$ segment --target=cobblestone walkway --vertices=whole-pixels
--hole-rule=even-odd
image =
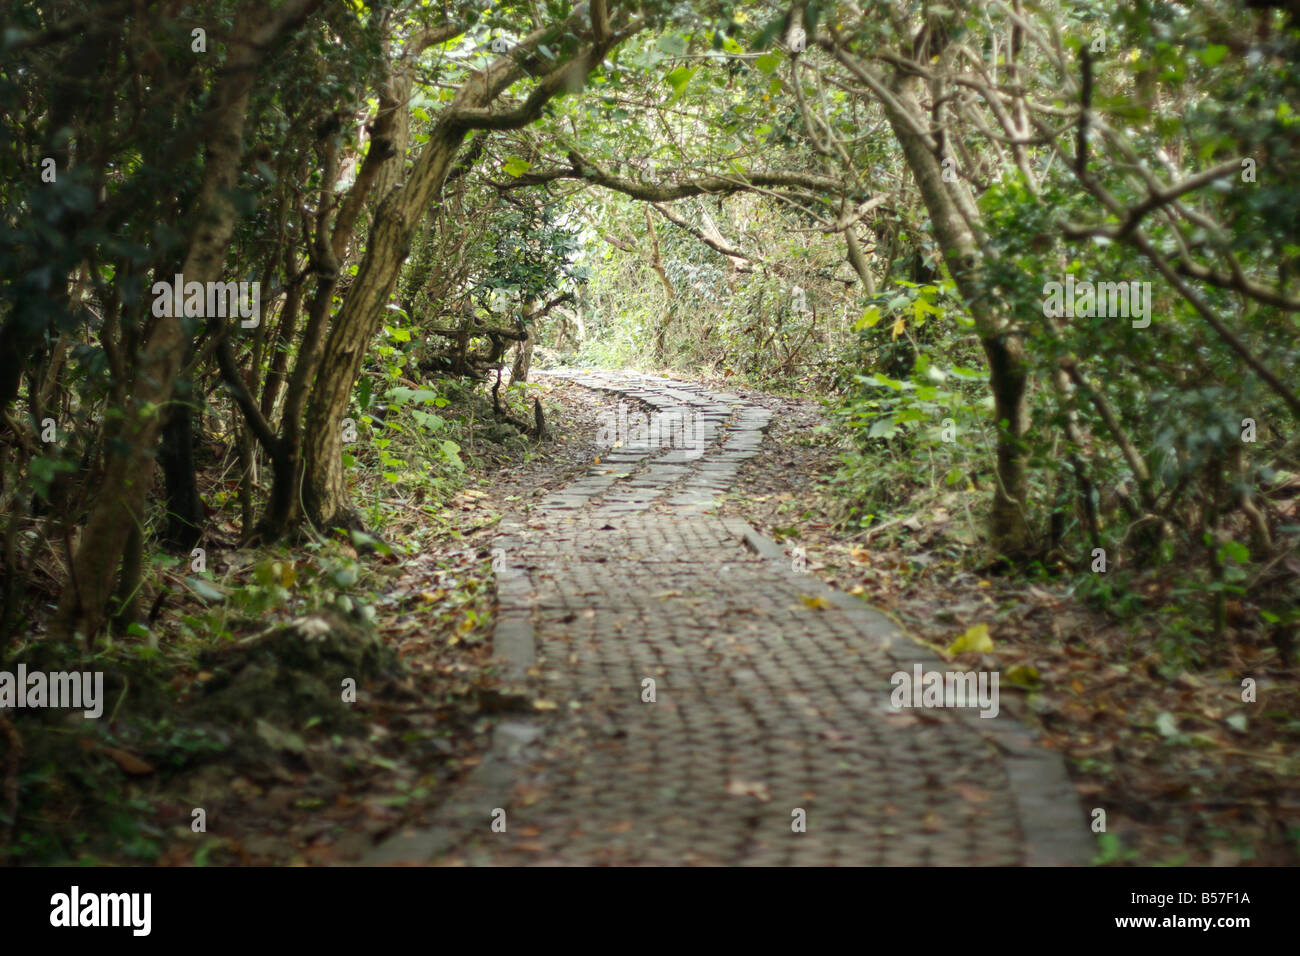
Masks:
[[[977,709],[893,709],[890,676],[898,671],[953,669],[906,639],[891,620],[793,570],[788,558],[744,523],[708,513],[744,459],[758,454],[769,412],[734,396],[664,379],[606,373],[551,372],[626,398],[629,426],[638,411],[658,411],[661,440],[629,440],[526,516],[503,523],[496,650],[514,668],[534,675],[539,719],[501,725],[491,755],[443,810],[435,831],[398,836],[370,862],[425,861],[478,864],[815,865],[991,865],[1086,863],[1090,852],[1085,822],[1058,758],[1037,749],[1024,729],[1007,717],[979,718]],[[491,829],[497,810],[504,811],[505,832]]]

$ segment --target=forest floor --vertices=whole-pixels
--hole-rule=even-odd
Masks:
[[[527,390],[543,399],[552,438],[540,444],[475,441],[464,441],[468,468],[441,496],[375,491],[382,553],[361,556],[374,542],[319,542],[266,553],[229,548],[211,558],[222,594],[195,593],[178,570],[160,569],[177,594],[164,602],[148,653],[130,656],[122,645],[108,655],[111,713],[92,731],[22,720],[24,805],[11,860],[325,865],[360,861],[392,835],[432,826],[440,809],[491,752],[494,728],[505,721],[549,715],[533,681],[506,675],[491,652],[495,606],[492,547],[504,515],[528,515],[551,493],[581,479],[602,453],[597,433],[617,398],[545,376]],[[1300,861],[1300,693],[1273,647],[1241,631],[1200,668],[1173,662],[1158,613],[1121,616],[1089,604],[1069,576],[1028,579],[985,573],[975,546],[978,501],[958,491],[927,497],[870,531],[847,530],[831,482],[839,454],[820,404],[746,389],[732,383],[705,383],[772,413],[759,453],[741,462],[716,514],[743,519],[784,546],[791,560],[815,578],[882,611],[941,658],[957,637],[987,635],[992,644],[951,658],[955,668],[1001,671],[1001,709],[1064,758],[1087,825],[1105,810],[1105,832],[1093,834],[1095,862],[1105,864],[1285,864]],[[167,638],[191,633],[234,597],[244,613],[223,614],[220,639]],[[1153,577],[1141,585],[1146,606],[1157,610],[1170,582]],[[338,703],[339,676],[356,674],[356,702]],[[1244,677],[1256,680],[1256,702],[1241,701]]]

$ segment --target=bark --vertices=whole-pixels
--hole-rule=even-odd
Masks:
[[[536,339],[536,328],[529,323],[526,327],[526,334],[524,340],[519,344],[511,371],[511,383],[526,382],[530,371]]]
[[[113,601],[115,605],[113,620],[114,629],[120,632],[136,620],[138,616],[138,598],[143,567],[144,541],[143,530],[138,527],[132,527],[127,537],[125,551],[123,556],[121,573]]]
[[[1022,440],[1027,429],[1026,386],[1028,376],[1023,342],[1008,320],[992,303],[983,283],[983,255],[970,220],[972,206],[956,195],[966,187],[959,181],[947,184],[943,179],[941,162],[924,131],[929,120],[917,97],[918,78],[899,75],[881,103],[918,186],[946,264],[976,324],[976,330],[987,359],[995,404],[994,417],[997,425],[996,478],[990,525],[991,544],[995,551],[1015,561],[1032,552],[1032,541],[1025,513],[1028,487]]]
[[[175,550],[189,552],[201,539],[204,514],[197,488],[193,445],[192,382],[187,379],[178,385],[177,399],[168,410],[159,457],[164,476],[167,522],[163,537],[164,543]]]
[[[664,203],[699,195],[728,195],[757,188],[798,188],[820,193],[840,194],[845,188],[844,183],[834,178],[810,172],[785,170],[758,170],[735,176],[710,174],[669,183],[649,183],[618,176],[576,153],[569,153],[570,166],[525,174],[500,187],[511,189],[539,185],[562,179],[582,180],[626,195],[632,198],[653,203]]]
[[[279,462],[275,468],[270,500],[262,524],[262,532],[269,537],[275,537],[294,520],[297,510],[302,438],[302,417],[310,386],[318,371],[325,331],[340,266],[335,244],[328,230],[339,160],[336,140],[331,139],[323,148],[322,188],[315,225],[316,231],[312,246],[312,267],[316,273],[316,287],[308,305],[306,322],[294,367],[286,393],[279,438],[274,441]],[[364,173],[353,186],[351,195],[359,194],[364,178]]]
[[[275,334],[270,338],[271,362],[264,384],[260,409],[264,418],[271,420],[280,397],[280,391],[286,378],[289,348],[296,335],[302,292],[302,282],[295,279],[290,282],[286,300]],[[288,243],[284,258],[285,274],[292,276],[296,270],[297,255],[293,243]]]
[[[864,292],[870,296],[875,296],[877,289],[875,279],[868,264],[859,240],[856,235],[855,228],[852,227],[845,231],[847,259],[863,283]]]
[[[352,390],[368,344],[375,333],[408,252],[413,228],[435,189],[443,184],[464,132],[443,130],[438,137],[431,137],[407,186],[392,190],[378,208],[368,247],[352,286],[327,339],[304,422],[302,500],[308,518],[319,528],[340,524],[348,528],[360,524],[351,509],[342,469],[341,429]]]
[[[280,427],[280,438],[262,442],[272,452],[274,471],[270,500],[258,530],[260,536],[273,539],[280,536],[299,519],[302,497],[304,417],[312,386],[319,375],[331,305],[350,240],[365,200],[374,188],[382,197],[397,184],[392,177],[402,168],[404,150],[399,148],[406,138],[405,100],[400,98],[401,91],[409,88],[409,78],[405,84],[391,82],[381,91],[379,108],[372,130],[370,147],[360,171],[331,222],[328,214],[334,204],[333,183],[338,179],[338,142],[332,139],[324,144],[322,190],[312,251],[312,264],[317,274],[317,284],[308,306],[308,317],[287,391]]]
[[[725,256],[728,262],[730,272],[741,271],[752,271],[750,261],[764,261],[742,251],[727,241],[721,234],[706,211],[702,211],[702,226],[698,228],[670,207],[657,203],[651,203],[654,209],[671,222],[686,231],[711,248]]]
[[[673,285],[666,271],[661,254],[657,231],[648,209],[644,211],[650,245],[649,263],[663,287],[666,300],[671,304],[676,297]]]

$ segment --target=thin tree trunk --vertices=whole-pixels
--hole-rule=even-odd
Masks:
[[[351,509],[342,468],[341,425],[369,342],[375,333],[409,250],[409,244],[417,220],[445,179],[465,131],[440,130],[431,138],[406,187],[392,190],[378,208],[368,247],[348,294],[326,340],[304,424],[302,501],[308,518],[319,528],[337,525],[356,527],[360,522]]]
[[[587,48],[539,80],[520,106],[496,110],[490,108],[497,97],[522,77],[519,57],[549,36],[548,28],[535,31],[515,46],[511,56],[504,56],[466,82],[430,133],[404,185],[383,195],[376,211],[366,251],[347,296],[327,338],[304,424],[302,501],[308,518],[319,528],[360,525],[350,503],[342,466],[342,421],[368,345],[379,326],[418,225],[432,203],[439,198],[465,136],[473,129],[497,130],[522,128],[537,119],[548,101],[560,92],[575,93],[614,43],[623,38],[613,33],[605,0],[594,0],[571,13],[569,23],[576,28],[584,17],[590,16],[592,41]]]
[[[531,366],[536,338],[536,328],[530,324],[526,326],[526,338],[519,343],[512,367],[511,374],[511,384],[527,381],[531,370]]]
[[[194,424],[192,410],[192,382],[188,377],[177,385],[176,400],[169,407],[158,457],[164,474],[166,510],[166,527],[163,537],[164,544],[176,550],[187,552],[197,545],[202,533],[204,514],[197,488],[193,441]]]
[[[285,533],[300,517],[303,473],[304,412],[315,380],[320,373],[329,314],[347,246],[366,197],[374,185],[391,190],[391,169],[401,169],[403,152],[393,142],[404,138],[404,103],[387,91],[382,94],[367,157],[331,225],[327,212],[333,205],[333,184],[337,179],[339,161],[336,141],[325,144],[323,185],[312,255],[318,274],[317,285],[308,307],[308,317],[285,398],[270,499],[258,532],[262,537],[274,539]]]
[[[961,202],[956,193],[965,187],[961,182],[945,183],[941,162],[921,131],[928,126],[928,117],[916,98],[917,77],[897,77],[891,98],[880,100],[919,188],[931,220],[933,231],[951,274],[971,314],[989,365],[991,390],[995,401],[994,417],[997,427],[996,480],[990,526],[991,543],[996,552],[1014,560],[1027,556],[1033,548],[1026,513],[1028,486],[1022,441],[1027,429],[1026,385],[1028,376],[1023,341],[993,303],[983,283],[983,253],[971,228],[971,205]]]

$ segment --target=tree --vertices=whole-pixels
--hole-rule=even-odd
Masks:
[[[366,349],[393,290],[422,211],[439,197],[464,137],[473,130],[516,130],[534,121],[555,95],[579,92],[588,76],[612,47],[643,27],[638,17],[623,19],[616,27],[604,2],[592,2],[587,10],[576,11],[564,23],[537,28],[482,72],[465,81],[435,123],[405,183],[381,200],[358,273],[326,340],[317,384],[306,414],[303,497],[307,517],[320,527],[358,524],[349,502],[342,469],[341,422]],[[496,101],[529,71],[541,67],[544,61],[534,53],[547,41],[566,41],[559,63],[549,64],[521,104],[506,109],[494,108]],[[589,19],[584,25],[579,12]]]
[[[55,624],[56,632],[94,635],[102,625],[117,567],[130,535],[144,524],[143,506],[153,466],[153,451],[161,423],[161,410],[168,400],[185,355],[187,339],[182,322],[165,319],[155,322],[137,351],[127,406],[106,433],[106,443],[110,450],[95,500],[70,568],[71,586],[63,594]],[[287,0],[269,17],[249,4],[239,9],[229,41],[230,55],[215,81],[212,112],[209,121],[203,177],[192,219],[196,222],[180,272],[187,280],[206,284],[220,279],[226,248],[239,215],[230,197],[243,154],[242,139],[248,106],[258,67],[276,39],[301,24],[321,0]]]

